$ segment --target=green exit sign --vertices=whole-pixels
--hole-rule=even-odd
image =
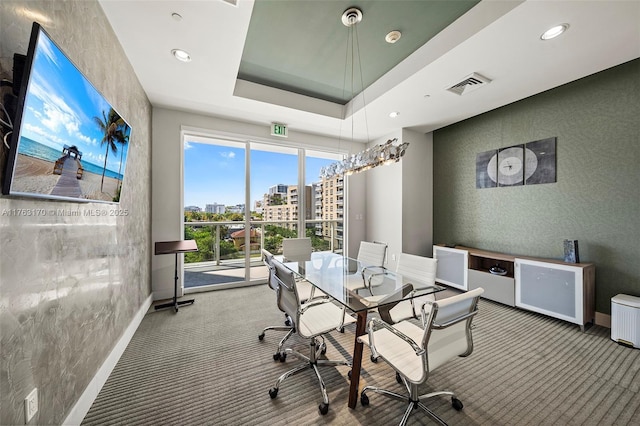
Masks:
[[[284,137],[288,137],[288,130],[286,125],[284,124],[276,123],[272,123],[271,126],[271,135],[276,136]]]

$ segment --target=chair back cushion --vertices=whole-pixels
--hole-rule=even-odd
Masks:
[[[382,243],[378,243],[362,241],[359,248],[357,259],[361,265],[366,266],[384,266],[384,262],[386,250],[387,246]]]
[[[292,319],[297,326],[298,323],[298,309],[300,305],[300,301],[297,290],[293,272],[288,269],[280,262],[274,258],[272,262],[275,272],[274,278],[278,285],[277,293],[278,307]]]
[[[466,356],[472,353],[473,347],[471,328],[472,316],[465,319],[465,316],[477,310],[477,300],[484,291],[481,287],[473,290],[432,303],[432,311],[436,311],[432,318],[432,326],[426,328],[423,344],[427,347],[428,362],[429,370],[431,371],[453,358],[459,356]],[[451,322],[455,323],[445,328],[437,329],[438,325],[443,325]]]
[[[269,275],[267,281],[268,284],[271,289],[276,290],[278,286],[277,282],[274,277],[275,277],[275,271],[272,265],[273,255],[268,251],[262,248],[261,252],[262,258],[264,263],[267,267],[269,271]]]
[[[399,254],[396,272],[403,277],[403,284],[411,283],[415,289],[433,286],[435,282],[437,266],[437,259],[404,253]]]
[[[309,261],[311,257],[312,248],[311,239],[309,238],[288,238],[283,240],[283,256],[287,261],[292,262],[302,262]]]
[[[437,266],[437,259],[409,254],[405,253],[401,253],[398,258],[397,268],[398,278],[402,280],[402,284],[406,286],[410,284],[414,289],[418,289],[433,286],[435,282]],[[419,318],[421,313],[421,308],[426,302],[435,300],[433,293],[410,300],[402,301],[396,305],[388,309],[388,315],[382,318],[389,322],[394,323],[413,317]]]

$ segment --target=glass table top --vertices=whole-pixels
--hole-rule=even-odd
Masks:
[[[276,260],[281,262],[297,276],[304,279],[352,311],[357,312],[372,309],[393,303],[442,291],[444,287],[438,285],[424,286],[387,269],[380,267],[372,267],[360,264],[356,259],[349,258],[342,255],[330,252],[312,252],[310,260],[303,262],[292,262],[281,256],[273,256]]]

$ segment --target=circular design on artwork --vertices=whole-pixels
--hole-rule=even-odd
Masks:
[[[497,174],[497,160],[498,162],[497,154],[494,154],[491,158],[487,164],[486,169],[487,174],[492,181],[497,183],[498,179]]]
[[[525,182],[534,174],[538,166],[538,159],[536,154],[531,150],[525,147],[525,155],[524,153],[525,165],[524,170],[525,174],[524,176]]]
[[[514,185],[523,181],[523,149],[520,147],[510,147],[512,148],[507,148],[499,152],[498,175],[499,183],[502,185]]]
[[[500,162],[500,171],[503,176],[513,176],[515,180],[518,178],[517,174],[521,173],[523,167],[523,163],[521,159],[517,157],[507,157]]]

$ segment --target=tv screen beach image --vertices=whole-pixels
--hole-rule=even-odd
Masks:
[[[88,201],[118,202],[124,178],[131,128],[48,36],[40,29],[29,77],[20,127],[10,192],[11,194]]]

